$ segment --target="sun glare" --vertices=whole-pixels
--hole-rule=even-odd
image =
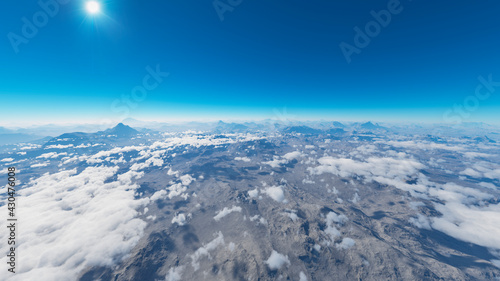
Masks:
[[[100,12],[101,8],[100,3],[96,1],[87,1],[85,7],[86,9],[89,14],[96,14]]]

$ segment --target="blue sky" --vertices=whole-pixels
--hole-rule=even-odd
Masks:
[[[150,120],[276,118],[276,110],[304,119],[370,120],[381,121],[430,121],[435,122],[470,121],[499,122],[500,86],[484,88],[482,99],[474,98],[479,76],[500,82],[500,1],[440,1],[436,3],[421,0],[389,1],[307,1],[219,0],[218,7],[229,7],[221,19],[212,1],[135,1],[101,0],[102,13],[91,17],[85,10],[85,0],[66,0],[67,4],[60,4],[54,0],[42,0],[43,3],[57,3],[57,10],[43,22],[43,9],[37,1],[23,1],[5,0],[0,11],[2,39],[0,43],[0,96],[4,105],[0,114],[1,126],[13,123],[84,122],[107,119],[116,120],[128,117]],[[355,27],[365,30],[366,25],[375,20],[370,11],[379,12],[386,9],[392,17],[386,26],[372,32],[370,43],[351,55],[349,63],[339,46],[343,42],[355,47]],[[147,79],[150,90],[139,99],[131,98],[131,91],[143,85],[148,66],[170,74],[157,80]],[[43,25],[28,38],[23,35],[24,17],[33,24],[33,15]]]

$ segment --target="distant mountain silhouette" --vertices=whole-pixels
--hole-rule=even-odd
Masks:
[[[106,140],[113,141],[113,139],[107,136],[116,136],[114,140],[121,140],[129,138],[138,134],[138,131],[120,122],[118,125],[112,128],[94,133],[88,133],[78,132],[66,133],[52,139],[48,141],[45,145],[49,145],[60,144],[64,145],[67,144],[72,144],[77,145],[87,143],[97,143],[101,139],[105,138]]]
[[[243,132],[249,129],[249,127],[245,125],[236,123],[226,123],[222,121],[219,121],[217,124],[216,128],[214,130],[215,133],[220,133],[239,132]]]
[[[124,123],[119,123],[118,125],[110,129],[106,130],[102,132],[97,132],[100,133],[108,135],[115,135],[119,137],[124,137],[131,136],[135,135],[139,133],[138,131],[134,129],[129,126],[122,124]]]
[[[288,127],[284,129],[284,132],[287,133],[293,133],[310,134],[319,134],[323,133],[323,131],[306,126],[294,126],[292,127]]]
[[[486,136],[482,136],[484,137],[477,137],[473,139],[478,143],[495,143],[497,142],[491,139]]]
[[[373,124],[372,122],[367,122],[362,124],[361,123],[360,128],[367,130],[372,130],[383,129],[387,129],[377,124]]]
[[[343,124],[337,121],[335,121],[331,124],[336,128],[344,128],[347,127]]]
[[[32,142],[43,138],[43,136],[33,135],[29,134],[13,133],[6,133],[4,134],[0,133],[0,145],[4,145],[11,144],[26,142]]]

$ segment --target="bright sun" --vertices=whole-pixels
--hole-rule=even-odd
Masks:
[[[88,13],[92,14],[96,14],[100,12],[101,8],[100,3],[96,1],[87,1],[85,6]]]

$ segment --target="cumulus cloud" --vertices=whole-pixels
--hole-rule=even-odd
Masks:
[[[295,222],[299,219],[298,218],[297,214],[292,212],[293,213],[284,213],[294,222]]]
[[[51,152],[49,153],[45,153],[35,158],[39,159],[43,158],[44,159],[54,158],[58,158],[58,157],[67,155],[67,153],[66,152],[62,153]]]
[[[270,186],[272,187],[268,187],[261,191],[262,193],[266,194],[274,200],[280,203],[287,203],[287,201],[285,198],[284,193],[281,187],[277,186]]]
[[[291,152],[284,155],[282,157],[276,156],[273,157],[273,160],[265,162],[262,163],[269,165],[274,168],[277,168],[284,164],[287,164],[288,162],[301,157],[304,156],[301,152],[297,151],[293,152]]]
[[[190,184],[191,184],[191,182],[195,180],[191,175],[184,175],[180,177],[180,178],[182,185],[187,186]]]
[[[250,217],[250,221],[257,221],[258,223],[259,225],[259,223],[263,225],[267,225],[267,220],[265,218],[258,216],[260,215],[256,215],[252,217]]]
[[[226,207],[222,210],[218,212],[217,213],[214,217],[214,220],[219,221],[219,220],[233,212],[241,212],[242,210],[242,208],[238,206],[232,206],[232,208],[228,208]]]
[[[421,214],[418,214],[416,218],[410,218],[409,222],[419,228],[424,229],[430,230],[431,228],[429,220],[427,217]]]
[[[427,141],[389,141],[384,143],[395,147],[397,147],[409,149],[430,150],[435,150],[435,149],[452,151],[455,152],[463,151],[465,148],[462,146],[451,146],[446,144],[438,143]]]
[[[181,281],[182,276],[182,272],[184,269],[183,265],[178,267],[170,268],[170,269],[166,276],[165,280],[168,281]]]
[[[330,238],[333,243],[337,237],[341,236],[340,232],[335,225],[336,222],[339,225],[341,225],[348,221],[348,218],[344,215],[339,215],[334,212],[329,212],[326,217],[325,220],[327,227],[324,231]],[[325,244],[329,246],[331,244],[328,240]]]
[[[473,152],[465,152],[464,155],[465,157],[473,159],[474,158],[488,158],[493,156],[493,155],[485,153]]]
[[[327,215],[325,220],[328,225],[332,225],[334,223],[343,224],[347,222],[348,220],[348,218],[344,215],[343,214],[339,215],[334,212],[329,212]]]
[[[135,171],[140,170],[153,166],[161,167],[164,163],[163,159],[154,156],[141,163],[136,163],[131,166],[130,169]]]
[[[45,163],[34,164],[30,166],[32,168],[45,167],[49,165],[50,163],[45,162]]]
[[[71,148],[75,145],[71,144],[65,145],[60,144],[56,144],[58,145],[50,145],[44,148],[47,149],[64,149]]]
[[[216,146],[220,145],[236,143],[241,142],[246,142],[258,140],[262,139],[263,137],[251,135],[252,134],[229,134],[209,135],[201,135],[194,132],[188,132],[175,136],[169,137],[162,141],[157,141],[149,148],[154,149],[162,148],[170,150],[176,147],[189,145],[198,148],[204,146]]]
[[[161,190],[156,192],[150,197],[151,202],[152,201],[153,202],[161,199],[161,200],[165,199],[167,195],[167,191],[165,190]]]
[[[218,246],[223,245],[225,243],[223,234],[220,232],[218,232],[217,237],[213,240],[204,246],[198,249],[190,256],[192,261],[191,264],[195,271],[199,270],[200,265],[199,264],[199,260],[203,257],[208,256],[210,259],[210,252],[215,250]]]
[[[0,161],[1,162],[10,162],[14,161],[14,158],[5,158],[1,160]]]
[[[176,183],[178,184],[174,184],[168,187],[167,190],[169,191],[168,196],[169,199],[171,199],[177,196],[182,196],[187,190],[187,186],[186,186],[181,183]]]
[[[258,189],[256,189],[248,191],[248,195],[252,198],[256,198],[257,197],[259,193]]]
[[[297,151],[293,152],[291,152],[284,155],[283,158],[289,161],[291,161],[295,159],[297,159],[303,156],[303,154],[301,152]]]
[[[371,145],[364,145],[357,147],[355,151],[351,154],[356,155],[358,155],[362,154],[364,155],[375,154],[373,153],[377,152],[377,148],[375,145],[369,144]]]
[[[436,204],[436,210],[443,214],[441,217],[434,217],[430,218],[432,228],[443,232],[455,238],[460,240],[495,249],[500,249],[500,204],[483,207],[473,206],[467,206],[459,202],[448,202],[445,204]]]
[[[235,157],[236,162],[237,161],[250,162],[251,162],[251,159],[247,157]]]
[[[307,169],[311,174],[318,175],[325,173],[330,173],[342,177],[362,176],[366,182],[374,181],[383,184],[391,185],[403,190],[412,192],[416,191],[421,192],[426,192],[428,188],[425,181],[427,179],[418,171],[424,168],[424,165],[412,159],[399,159],[383,157],[382,158],[370,157],[365,161],[357,161],[352,159],[328,157],[319,158],[320,165],[316,167],[311,167]],[[409,184],[406,180],[413,176],[418,178],[417,184]]]
[[[181,213],[181,214],[176,215],[172,220],[172,224],[176,223],[181,226],[183,226],[186,222],[186,217],[185,215]]]
[[[475,178],[480,178],[482,177],[495,180],[500,181],[500,165],[494,164],[495,163],[486,162],[482,161],[484,162],[479,162],[474,164],[471,168],[468,168],[461,172],[461,174],[469,176]]]
[[[273,160],[265,162],[262,163],[265,164],[269,165],[274,168],[278,168],[279,167],[283,164],[285,164],[289,162],[285,159],[279,159],[279,157],[275,156]]]
[[[307,277],[304,272],[301,271],[299,275],[299,281],[308,281]]]
[[[346,237],[347,238],[343,238],[342,242],[337,244],[336,243],[336,248],[346,250],[354,246],[355,245],[355,241],[353,239]]]
[[[288,266],[290,265],[290,261],[289,261],[288,257],[273,250],[271,255],[270,256],[265,262],[271,270],[277,270],[281,268],[282,266],[286,264]]]
[[[147,199],[136,200],[134,193],[139,186],[118,181],[108,182],[117,172],[118,167],[89,167],[78,174],[76,169],[50,174],[46,174],[30,182],[26,188],[19,190],[19,200],[23,203],[23,207],[18,209],[18,215],[22,220],[22,234],[18,238],[17,248],[23,257],[16,274],[9,280],[48,280],[75,280],[83,269],[94,266],[108,267],[114,265],[129,253],[143,234],[146,222],[138,218],[138,209],[149,203]],[[2,242],[0,252],[7,252],[7,244]],[[6,240],[5,232],[0,232],[0,240]],[[0,213],[7,213],[6,206],[1,206]],[[6,256],[0,258],[2,264],[6,264]]]

